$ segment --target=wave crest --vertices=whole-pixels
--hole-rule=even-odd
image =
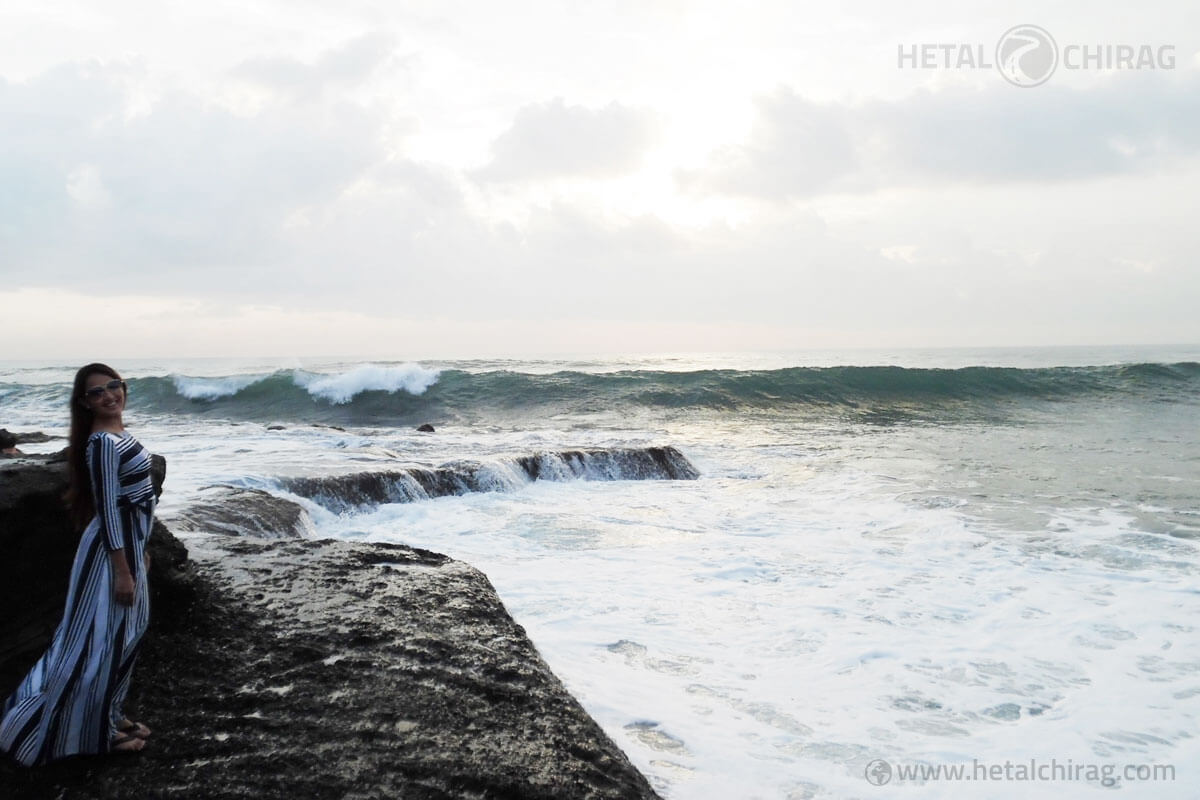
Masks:
[[[393,367],[365,364],[344,373],[332,374],[319,374],[297,371],[292,374],[297,386],[304,388],[313,396],[327,400],[336,405],[348,404],[358,395],[367,391],[383,391],[391,393],[401,391],[414,395],[421,395],[437,381],[440,371],[426,368],[411,363]]]
[[[235,395],[243,389],[268,377],[267,375],[240,375],[210,378],[206,377],[191,377],[178,375],[171,378],[179,395],[191,400],[206,400],[211,401]]]

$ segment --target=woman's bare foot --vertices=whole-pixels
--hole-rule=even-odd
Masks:
[[[110,752],[137,752],[142,750],[146,744],[145,740],[137,736],[127,734],[123,734],[113,739],[110,745]]]
[[[125,718],[120,721],[117,726],[119,732],[143,739],[148,738],[151,734],[150,729],[142,723]]]

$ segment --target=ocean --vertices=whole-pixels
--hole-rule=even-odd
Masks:
[[[482,569],[555,672],[665,798],[1091,797],[1114,787],[1138,796],[1191,797],[1200,762],[1200,346],[866,351],[553,358],[518,360],[202,359],[114,361],[131,386],[125,424],[145,445],[169,460],[160,516],[168,521],[212,483],[261,488],[305,505],[317,536],[404,543],[448,554]],[[0,362],[0,427],[65,435],[67,394],[76,364]],[[463,479],[454,492],[431,498],[399,479],[373,495],[347,491],[357,476],[442,466]],[[673,447],[699,477],[648,475],[629,454]],[[47,453],[65,445],[59,440],[22,448]],[[523,468],[539,458],[538,481]]]

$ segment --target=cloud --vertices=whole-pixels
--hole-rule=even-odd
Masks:
[[[94,152],[80,152],[80,143],[90,138],[94,127],[122,114],[126,84],[132,70],[122,65],[106,68],[87,63],[56,67],[30,83],[15,83],[0,79],[0,118],[6,122],[0,129],[0,240],[6,247],[5,262],[11,258],[17,242],[48,236],[70,210],[70,198],[67,189],[71,174],[94,160]],[[92,182],[99,179],[92,167]]]
[[[680,171],[677,176],[682,187],[694,191],[781,200],[810,196],[833,188],[838,179],[850,174],[858,164],[850,131],[847,126],[847,111],[835,105],[819,105],[806,100],[785,87],[756,101],[758,116],[747,143],[722,147],[713,153],[705,170]]]
[[[901,100],[817,105],[784,88],[757,100],[757,117],[747,142],[715,149],[704,168],[676,173],[680,187],[696,193],[751,197],[779,203],[831,192],[859,192],[951,182],[987,183],[1068,181],[1160,170],[1200,152],[1200,80],[1193,74],[1171,78],[1129,72],[1086,90],[1049,85],[1021,92],[999,81],[985,88],[954,88],[937,91],[921,90]]]
[[[1159,169],[1175,160],[1200,152],[1200,105],[1195,101],[1200,85],[1193,75],[1176,81],[1131,72],[1088,90],[1049,85],[1019,92],[1002,83],[986,90],[922,91],[900,102],[870,104],[859,111],[856,127],[859,136],[876,135],[882,142],[881,159],[890,173],[898,177],[978,181],[1061,181]]]
[[[195,278],[189,271],[202,267],[214,283],[233,281],[242,286],[267,267],[281,264],[287,252],[281,244],[287,222],[309,207],[322,205],[351,186],[388,157],[379,136],[386,114],[332,97],[316,102],[265,105],[253,114],[236,113],[186,91],[169,92],[136,114],[127,111],[138,91],[136,76],[122,65],[83,64],[57,68],[24,84],[0,83],[0,117],[14,122],[0,131],[0,270],[8,280],[100,284],[126,278],[153,281],[160,287]]]
[[[244,60],[230,71],[232,76],[281,93],[305,96],[331,89],[335,90],[363,82],[379,70],[400,62],[396,52],[397,43],[395,37],[385,32],[372,32],[351,39],[323,53],[310,63],[283,56],[261,56]]]
[[[613,325],[662,331],[761,325],[801,332],[778,346],[804,346],[806,329],[866,344],[1097,340],[1114,319],[1135,339],[1141,330],[1195,339],[1198,283],[1191,265],[1197,245],[1187,206],[1200,166],[1192,76],[1117,76],[1094,89],[992,87],[916,93],[903,100],[818,104],[787,88],[761,96],[749,138],[715,150],[705,167],[677,176],[691,196],[671,197],[665,147],[639,172],[669,111],[619,104],[583,108],[560,99],[518,107],[481,170],[426,160],[438,153],[477,152],[480,141],[430,148],[444,132],[480,131],[480,109],[436,82],[400,99],[390,92],[394,42],[364,36],[307,61],[254,59],[190,90],[164,83],[138,63],[90,62],[62,66],[22,82],[0,84],[0,277],[14,301],[42,304],[24,316],[62,320],[92,299],[144,294],[142,315],[161,324],[162,338],[223,336],[262,344],[333,342],[350,352],[356,334],[382,352],[392,340],[417,353],[456,341],[459,352],[503,341],[550,350],[567,340],[564,327]],[[705,214],[624,213],[621,198],[644,188]],[[396,140],[396,121],[411,114],[423,121],[424,144]],[[227,325],[212,308],[282,308],[280,314],[241,313],[243,327]],[[78,304],[59,307],[53,293],[20,294],[22,286],[76,292]],[[492,324],[509,326],[509,339],[488,335]],[[226,102],[242,91],[257,102]]]
[[[513,125],[492,142],[492,161],[473,174],[477,179],[487,182],[504,182],[575,176],[601,177],[621,175],[637,169],[644,154],[656,139],[657,125],[651,112],[614,103],[598,109],[568,105],[560,97],[545,103],[528,105],[517,111]]]

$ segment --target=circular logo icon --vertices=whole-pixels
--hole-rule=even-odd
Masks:
[[[867,781],[874,786],[882,786],[890,782],[892,775],[892,768],[889,762],[881,759],[875,759],[868,763],[865,769],[865,776]]]
[[[1025,88],[1037,86],[1049,79],[1058,65],[1059,55],[1057,46],[1051,35],[1044,29],[1035,25],[1018,25],[1011,28],[1001,36],[996,47],[996,65],[1002,76],[1014,85]]]

